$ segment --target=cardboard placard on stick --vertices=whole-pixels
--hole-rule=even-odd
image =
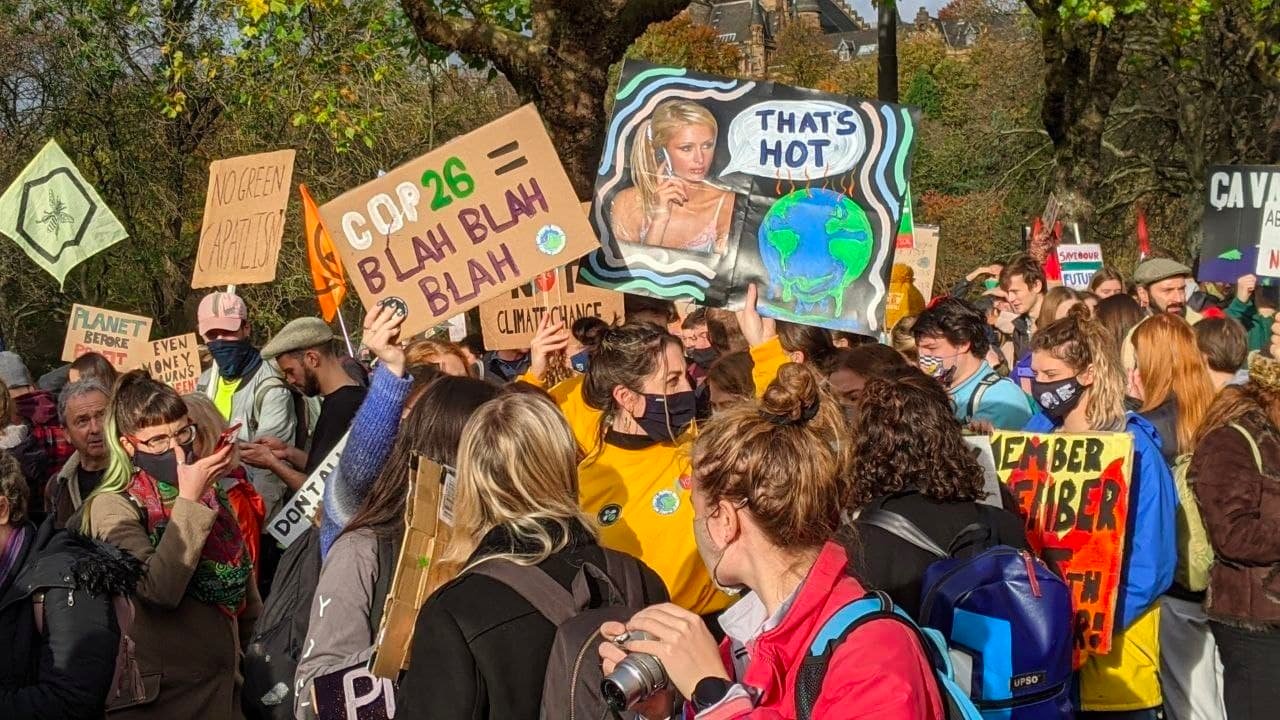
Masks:
[[[61,360],[70,362],[89,352],[96,352],[102,355],[117,369],[123,372],[135,368],[150,354],[151,350],[147,343],[153,322],[151,318],[90,306],[75,304],[70,312]]]
[[[1128,433],[1036,433],[995,431],[990,438],[997,474],[1016,500],[1025,519],[1030,548],[1062,574],[1072,594],[1075,665],[1078,669],[1088,655],[1104,655],[1111,652],[1130,514],[1133,441]]]
[[[479,312],[486,350],[527,349],[544,316],[550,312],[553,321],[563,323],[567,328],[580,317],[598,317],[610,324],[624,316],[624,297],[621,293],[595,287],[579,281],[577,262],[538,275],[533,281],[480,305]]]
[[[214,161],[210,166],[210,175],[200,239],[191,286],[197,288],[272,282],[275,278],[290,190],[295,150],[290,149]]]
[[[426,330],[599,246],[536,110],[530,104],[348,192],[320,207],[321,216],[366,309],[382,301],[404,309],[409,314],[401,329],[405,337]]]
[[[197,348],[199,343],[194,332],[182,335],[151,341],[148,354],[144,357],[141,366],[150,373],[152,378],[168,385],[181,395],[195,392],[201,369],[199,356]]]
[[[369,670],[377,677],[395,680],[407,666],[419,609],[431,593],[453,577],[460,568],[455,565],[443,565],[437,561],[453,539],[455,477],[421,455],[414,457],[414,468],[411,472],[405,515],[405,532],[392,583],[387,596],[375,643],[376,651]]]
[[[1103,266],[1103,256],[1101,246],[1095,243],[1081,243],[1079,244],[1061,244],[1056,249],[1056,254],[1061,270],[1062,284],[1075,290],[1087,290],[1093,277]]]

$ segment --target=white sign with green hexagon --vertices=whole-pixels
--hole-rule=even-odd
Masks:
[[[79,263],[128,236],[127,231],[55,141],[51,139],[18,176],[0,198],[0,232],[12,239],[36,264],[51,274],[62,286],[68,272]]]

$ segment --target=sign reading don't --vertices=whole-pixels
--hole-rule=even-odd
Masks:
[[[325,204],[319,209],[350,278],[367,309],[382,301],[404,310],[408,316],[401,330],[406,335],[419,333],[599,246],[536,110],[527,106],[407,163]]]

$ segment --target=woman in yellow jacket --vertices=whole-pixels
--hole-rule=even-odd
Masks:
[[[583,510],[598,521],[602,545],[639,557],[662,577],[675,603],[698,614],[711,614],[727,607],[731,598],[716,589],[701,560],[691,531],[693,512],[689,496],[690,478],[689,451],[694,435],[696,404],[680,341],[664,329],[641,321],[606,329],[592,355],[587,373],[561,383],[549,391],[566,415],[586,455],[579,468],[579,501]],[[548,356],[560,348],[567,335],[562,326],[549,325],[542,328],[532,344],[530,373],[521,379],[537,382],[546,371]]]

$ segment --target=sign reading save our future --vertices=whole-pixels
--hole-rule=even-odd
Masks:
[[[1133,454],[1132,437],[1126,433],[1047,434],[997,431],[990,437],[997,475],[1015,498],[1026,521],[1028,540],[1033,550],[1064,577],[1072,594],[1074,655],[1077,668],[1091,654],[1103,655],[1112,651],[1127,529],[1130,521],[1129,493]]]
[[[419,333],[597,247],[597,241],[535,108],[529,105],[341,195],[320,208],[321,218],[331,234],[350,279],[367,309],[382,301],[408,313],[401,331],[406,335]]]

